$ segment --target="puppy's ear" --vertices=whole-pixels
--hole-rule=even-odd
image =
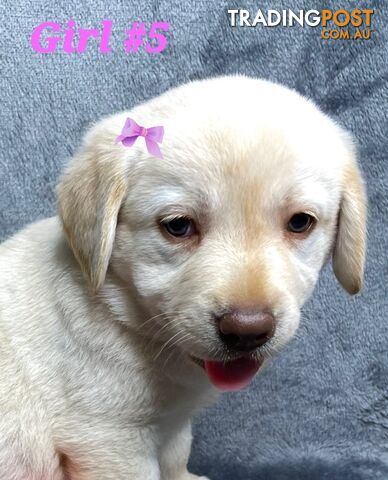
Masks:
[[[365,189],[363,180],[359,169],[356,160],[352,160],[346,167],[344,172],[342,197],[339,215],[337,235],[333,255],[333,270],[339,282],[348,293],[355,294],[359,292],[362,287],[364,270],[366,243],[366,230],[367,202]]]
[[[118,213],[127,189],[126,181],[125,168],[118,152],[119,146],[114,145],[114,139],[105,140],[105,145],[100,137],[94,142],[98,134],[89,135],[81,152],[71,161],[62,178],[57,188],[59,213],[63,226],[65,235],[77,259],[93,290],[97,291],[103,284],[112,250],[115,235]]]

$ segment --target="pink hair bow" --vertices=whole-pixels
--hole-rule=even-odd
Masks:
[[[159,126],[148,128],[143,127],[139,125],[131,118],[127,118],[124,126],[120,135],[116,139],[116,143],[120,142],[127,147],[131,147],[135,143],[136,139],[140,136],[144,137],[147,149],[150,154],[162,159],[163,157],[162,153],[159,147],[158,143],[162,143],[164,132],[164,127]]]

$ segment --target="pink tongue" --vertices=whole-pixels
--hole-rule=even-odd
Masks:
[[[238,391],[248,385],[261,366],[260,362],[247,358],[240,358],[226,363],[211,361],[209,360],[204,362],[206,372],[210,380],[218,389],[226,391]]]

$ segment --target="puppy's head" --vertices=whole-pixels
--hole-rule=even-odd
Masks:
[[[97,290],[103,286],[107,271],[128,286],[128,291],[146,312],[144,331],[195,358],[205,360],[209,376],[218,385],[229,381],[231,386],[244,383],[242,377],[233,382],[216,361],[230,362],[247,372],[289,340],[298,326],[301,307],[312,290],[324,261],[332,254],[335,276],[350,294],[358,293],[362,283],[365,249],[366,202],[364,189],[351,139],[311,103],[294,92],[267,82],[239,77],[230,77],[189,84],[159,97],[126,113],[104,120],[91,131],[80,154],[71,163],[59,187],[59,209],[67,238],[92,287]],[[128,115],[144,126],[164,125],[163,160],[149,156],[140,137],[131,149],[114,143]]]

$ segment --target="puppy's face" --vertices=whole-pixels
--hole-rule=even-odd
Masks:
[[[298,326],[301,307],[314,287],[321,267],[333,250],[336,276],[351,294],[361,287],[365,241],[365,197],[350,143],[345,134],[311,104],[287,89],[264,82],[241,78],[225,78],[182,87],[134,110],[130,115],[147,126],[164,124],[163,161],[148,155],[140,138],[132,150],[113,143],[127,115],[108,119],[92,133],[83,154],[73,163],[59,190],[61,211],[65,229],[76,255],[94,286],[100,288],[109,262],[113,273],[129,286],[146,313],[144,331],[195,358],[210,361],[252,358],[259,362],[288,342]],[[82,212],[88,205],[97,216],[91,220],[85,219]],[[233,91],[239,91],[239,100],[230,105]],[[210,377],[221,377],[209,363]],[[89,174],[89,187],[82,177]],[[96,230],[97,218],[103,219]]]

